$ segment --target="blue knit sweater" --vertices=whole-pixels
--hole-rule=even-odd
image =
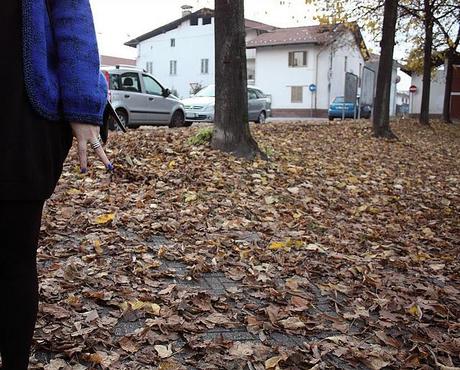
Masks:
[[[64,119],[70,122],[80,122],[94,124],[101,124],[103,115],[107,100],[107,84],[104,76],[100,73],[99,58],[94,26],[89,0],[51,0],[48,14],[46,0],[22,0],[23,11],[24,74],[26,88],[32,105],[37,112],[45,118],[52,120],[60,120]]]

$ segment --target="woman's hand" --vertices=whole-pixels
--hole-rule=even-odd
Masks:
[[[89,143],[100,159],[104,164],[107,170],[111,171],[114,169],[113,166],[107,157],[105,153],[99,138],[99,134],[100,130],[99,126],[92,125],[73,122],[74,123],[70,123],[74,136],[77,140],[78,144],[78,154],[79,156],[81,173],[87,173],[87,147]]]

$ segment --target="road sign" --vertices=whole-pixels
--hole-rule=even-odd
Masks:
[[[312,92],[316,92],[317,88],[318,87],[314,84],[310,84],[309,87],[309,91]]]
[[[415,85],[411,85],[413,86],[410,86],[409,90],[411,93],[415,93],[417,91],[417,87]]]

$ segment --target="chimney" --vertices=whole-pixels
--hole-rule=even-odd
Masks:
[[[192,14],[193,7],[189,5],[183,5],[182,7],[181,5],[182,13],[182,17],[188,16],[188,15]]]

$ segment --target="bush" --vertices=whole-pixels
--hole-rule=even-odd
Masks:
[[[204,145],[211,142],[213,134],[213,128],[207,127],[209,128],[204,128],[200,130],[193,136],[189,138],[188,143],[191,145]]]

